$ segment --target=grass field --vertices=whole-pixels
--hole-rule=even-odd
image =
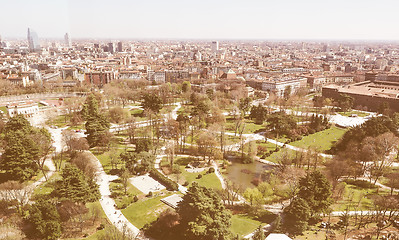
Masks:
[[[128,208],[122,210],[122,212],[129,221],[134,225],[140,229],[146,224],[156,220],[158,216],[161,212],[168,207],[164,204],[160,200],[172,194],[167,194],[165,195],[159,196],[151,198],[146,198],[130,205]]]
[[[6,116],[8,111],[8,110],[6,106],[1,106],[0,109]]]
[[[253,133],[261,129],[265,128],[264,125],[260,125],[256,124],[251,120],[247,119],[245,119],[245,127],[243,132],[244,134]],[[228,118],[225,125],[226,127],[226,131],[230,132],[234,132],[235,122],[233,119],[229,118]]]
[[[99,154],[97,154],[94,150],[93,154],[98,158],[101,163],[103,167],[105,172],[108,173],[112,170],[111,165],[111,155],[114,154],[118,157],[119,157],[120,153],[121,153],[126,150],[119,148],[114,152],[109,151]],[[118,167],[120,167],[119,165]]]
[[[358,187],[353,185],[347,184],[345,188],[345,189],[342,200],[335,201],[331,207],[334,211],[345,211],[347,207],[350,207],[350,210],[355,210],[355,208],[358,210],[369,210],[373,208],[373,202],[370,197],[372,195],[377,193],[377,188],[373,189],[363,188]],[[381,189],[378,193],[382,193]]]
[[[290,143],[290,145],[306,149],[310,147],[322,152],[329,150],[335,142],[341,138],[347,130],[345,129],[335,127],[331,127],[331,128],[303,137],[301,140]]]
[[[233,215],[231,220],[232,224],[231,226],[231,230],[235,235],[244,236],[248,235],[248,234],[253,232],[258,226],[262,224],[261,222],[254,220],[245,215],[239,214],[235,215]]]

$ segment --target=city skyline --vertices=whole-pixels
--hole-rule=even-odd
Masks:
[[[27,28],[34,28],[41,39],[52,38],[62,39],[66,32],[70,33],[71,38],[79,39],[86,38],[111,39],[194,39],[245,40],[250,39],[259,40],[263,39],[316,40],[399,40],[399,32],[393,30],[399,17],[394,11],[399,8],[399,3],[391,0],[384,0],[377,3],[371,0],[363,1],[325,1],[321,2],[312,0],[298,1],[289,0],[281,1],[249,1],[244,4],[239,1],[205,1],[199,2],[175,0],[166,2],[160,1],[154,1],[150,2],[117,0],[112,2],[104,1],[90,1],[79,2],[75,0],[66,0],[54,1],[42,0],[34,2],[23,0],[22,1],[2,3],[3,9],[16,9],[21,17],[15,20],[15,11],[6,11],[0,18],[0,34],[5,38],[24,38]]]

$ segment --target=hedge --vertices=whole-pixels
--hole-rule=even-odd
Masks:
[[[150,174],[149,172],[150,177],[151,177],[158,181],[163,185],[165,186],[167,190],[172,191],[177,191],[178,189],[178,184],[167,177],[165,176],[157,170],[155,169],[151,169]]]

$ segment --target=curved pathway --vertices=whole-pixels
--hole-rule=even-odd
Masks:
[[[122,213],[121,211],[115,208],[115,201],[110,197],[111,193],[109,187],[110,182],[118,178],[118,176],[106,174],[104,170],[102,165],[96,156],[90,151],[86,151],[91,157],[97,166],[97,175],[96,179],[99,186],[101,196],[100,203],[106,215],[110,221],[118,230],[122,232],[126,230],[126,228],[137,238],[140,233],[139,229],[131,223],[128,220]]]

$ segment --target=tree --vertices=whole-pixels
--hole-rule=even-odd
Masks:
[[[386,185],[390,186],[391,190],[391,195],[393,195],[394,188],[395,189],[399,189],[399,172],[397,171],[398,172],[393,172],[387,175],[388,180],[388,184]]]
[[[269,127],[273,130],[279,135],[287,135],[291,134],[291,130],[297,128],[297,124],[293,117],[288,115],[283,112],[272,113],[268,118],[267,121],[269,123]]]
[[[143,96],[142,108],[145,110],[149,110],[154,113],[156,114],[159,113],[159,112],[162,107],[162,101],[160,97],[157,95],[148,93]]]
[[[28,203],[30,197],[32,192],[33,192],[33,189],[29,187],[24,184],[17,181],[6,181],[8,182],[1,183],[0,186],[0,199],[3,200],[7,201],[11,203],[14,203],[19,206],[23,206]]]
[[[122,228],[122,231],[119,231],[114,225],[110,225],[106,227],[103,233],[99,235],[97,239],[100,240],[129,240],[136,239],[136,236],[128,229],[126,225],[125,224]]]
[[[4,129],[4,133],[5,149],[0,161],[0,169],[5,171],[9,176],[9,178],[21,181],[24,181],[29,179],[36,174],[38,167],[35,161],[39,158],[40,146],[37,144],[32,136],[37,132],[37,129],[33,128],[23,115],[17,115],[8,121]]]
[[[127,189],[129,181],[130,174],[129,174],[128,170],[124,169],[123,168],[122,173],[120,176],[121,180],[124,190],[124,194],[127,195]]]
[[[216,147],[217,143],[213,135],[208,132],[202,132],[199,136],[197,140],[198,152],[202,153],[204,161],[207,155],[209,157],[211,156],[215,145]]]
[[[131,152],[123,152],[120,154],[120,158],[121,160],[124,164],[125,169],[127,169],[130,173],[134,173],[134,170],[138,161],[137,157],[137,153]]]
[[[47,157],[53,147],[52,144],[52,140],[51,135],[46,128],[41,128],[41,129],[35,130],[33,134],[32,133],[32,137],[34,141],[38,146],[38,151],[37,158],[34,159],[34,161],[42,172],[44,176],[46,181],[47,181],[47,176],[44,168]]]
[[[81,170],[84,174],[84,175],[88,177],[88,179],[94,180],[97,170],[98,170],[96,165],[92,160],[91,155],[85,152],[79,152],[75,154],[74,154],[72,158],[71,159],[71,163],[72,163]]]
[[[157,220],[151,223],[152,224],[147,224],[144,228],[145,235],[156,239],[161,239],[170,240],[179,239],[179,229],[177,228],[179,221],[179,215],[173,210],[169,208],[167,209],[161,213]]]
[[[40,239],[49,239],[47,240],[58,239],[61,235],[61,230],[60,217],[55,205],[48,201],[40,200],[34,204],[30,206],[29,210],[29,214],[27,219],[30,224],[32,224],[33,230],[31,235]]]
[[[374,185],[378,180],[379,178],[388,172],[392,164],[393,160],[391,153],[397,152],[398,148],[399,140],[393,133],[388,132],[378,136],[374,138],[370,137],[365,138],[362,142],[361,157],[363,162],[371,162],[371,164],[365,164],[370,176],[370,180],[374,179]]]
[[[177,211],[180,217],[180,225],[182,236],[191,240],[214,239],[221,240],[230,239],[231,234],[230,230],[231,220],[231,214],[227,211],[218,195],[212,190],[194,183],[193,183],[186,194],[183,196],[183,200],[178,204]]]
[[[253,240],[265,240],[265,238],[266,238],[263,230],[261,226],[258,226],[258,227],[255,231],[253,236],[252,237]]]
[[[75,166],[71,164],[67,164],[63,170],[61,175],[63,180],[58,181],[55,189],[53,192],[54,195],[77,202],[81,202],[83,203],[90,202],[94,202],[100,198],[100,194],[98,186],[92,179],[87,179],[84,175],[82,171]]]
[[[263,196],[261,192],[256,188],[247,188],[244,193],[243,195],[246,200],[249,201],[251,206],[253,206],[253,204],[260,204],[262,200]]]
[[[152,144],[150,139],[140,138],[141,139],[136,139],[136,145],[135,152],[139,153],[145,151],[145,152],[149,152],[152,148]]]
[[[82,115],[86,121],[85,125],[88,144],[89,142],[90,147],[94,147],[100,144],[102,137],[107,134],[110,126],[109,122],[105,115],[100,113],[98,107],[98,103],[94,94],[90,94],[87,98],[82,110]]]
[[[188,81],[184,81],[182,84],[182,89],[183,93],[186,93],[191,91],[191,83]]]
[[[309,218],[310,220],[311,214],[311,209],[305,200],[301,198],[297,197],[291,202],[291,204],[284,209],[285,220],[283,226],[285,230],[293,234],[300,234],[307,229],[308,223]]]
[[[327,179],[321,172],[316,170],[308,174],[304,177],[299,180],[299,189],[297,197],[302,199],[306,201],[311,210],[312,216],[326,211],[332,203],[331,194],[332,196],[331,186]]]
[[[251,100],[252,102],[251,98],[248,97],[240,99],[239,104],[239,108],[241,111],[243,115],[244,117],[249,110],[250,110],[251,106]]]
[[[344,94],[340,94],[339,98],[337,100],[337,104],[341,111],[346,112],[350,109],[351,109],[353,105],[353,101],[354,99],[348,95]]]
[[[109,110],[109,117],[111,121],[112,122],[118,124],[125,122],[128,118],[129,116],[129,112],[122,108],[117,106],[118,107],[114,107]]]
[[[263,124],[263,123],[267,118],[267,107],[266,109],[263,105],[259,105],[257,106],[253,106],[251,109],[250,115],[248,116],[252,119],[255,119],[255,123],[258,124]]]

